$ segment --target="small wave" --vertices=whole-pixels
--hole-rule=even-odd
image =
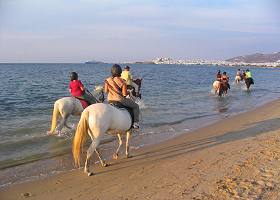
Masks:
[[[146,109],[147,107],[142,99],[137,100],[136,102],[139,106],[140,109]]]

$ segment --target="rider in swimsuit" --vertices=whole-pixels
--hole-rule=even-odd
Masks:
[[[229,77],[228,77],[226,72],[223,72],[221,79],[222,80],[222,84],[225,84],[228,88],[229,90],[230,88],[229,81]]]
[[[236,75],[237,76],[239,76],[241,78],[242,75],[240,69],[238,69]]]
[[[218,86],[218,90],[220,90],[221,84],[221,79],[222,81],[221,77],[222,77],[220,70],[219,69],[216,75],[216,81],[220,82],[219,83]]]
[[[111,72],[112,76],[107,78],[105,81],[105,85],[104,90],[105,93],[108,93],[108,101],[116,101],[127,107],[131,108],[133,112],[134,118],[133,128],[139,128],[139,107],[137,103],[136,103],[132,100],[128,98],[124,98],[127,96],[127,86],[125,82],[121,77],[122,70],[120,66],[118,64],[114,64],[112,67]]]

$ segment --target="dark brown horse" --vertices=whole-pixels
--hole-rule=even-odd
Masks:
[[[229,88],[229,83],[225,82],[222,82],[220,86],[219,92],[218,95],[220,97],[222,97],[223,94],[225,96],[226,95],[228,90],[230,87]]]
[[[132,90],[131,93],[134,97],[139,97],[141,100],[141,89],[142,77],[141,79],[139,78],[132,81],[134,82],[134,83],[138,85],[138,89],[139,93],[137,94],[134,87],[130,85],[128,87],[129,90]]]
[[[244,78],[245,82],[246,85],[248,91],[250,87],[253,83],[254,85],[254,80],[251,78],[246,78],[245,79]]]

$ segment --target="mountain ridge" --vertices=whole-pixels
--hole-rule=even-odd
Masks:
[[[236,62],[253,63],[258,63],[275,62],[280,62],[280,52],[276,52],[276,53],[265,54],[261,53],[256,53],[248,55],[239,56],[228,59],[225,61],[232,62]]]

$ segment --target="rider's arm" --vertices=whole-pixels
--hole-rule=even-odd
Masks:
[[[123,96],[127,96],[128,95],[127,92],[127,85],[124,83],[122,87],[122,92]]]
[[[79,82],[79,86],[82,91],[85,91],[84,86],[80,80]]]
[[[107,81],[105,81],[104,86],[104,93],[108,93],[108,86]]]
[[[131,73],[129,71],[129,78],[132,82],[133,78],[133,77]]]

